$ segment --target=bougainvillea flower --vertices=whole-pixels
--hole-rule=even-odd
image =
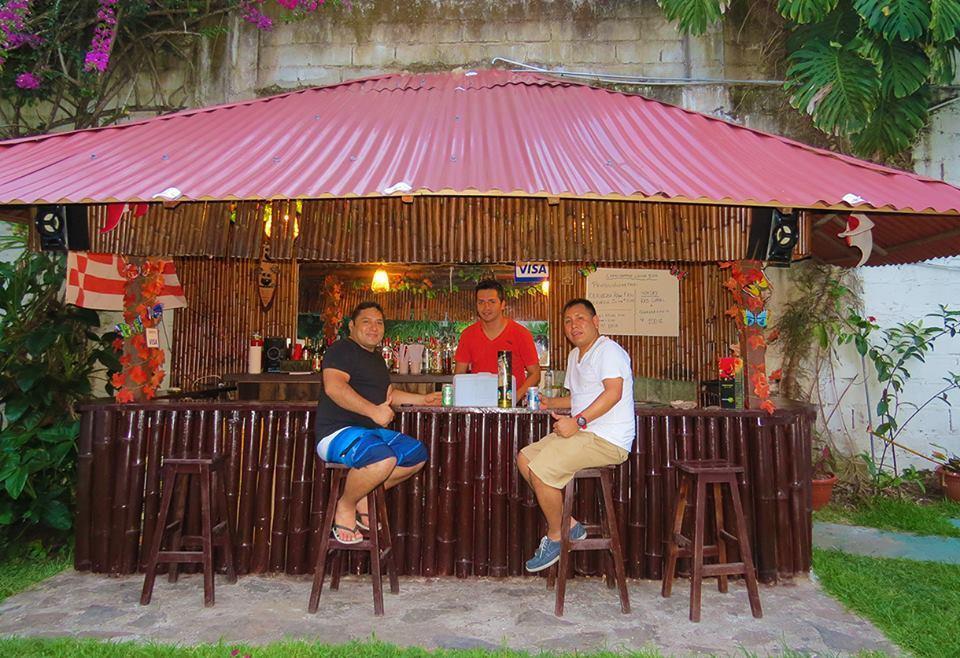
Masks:
[[[41,83],[39,77],[32,73],[28,72],[24,72],[15,77],[15,84],[19,89],[31,90],[38,89]]]

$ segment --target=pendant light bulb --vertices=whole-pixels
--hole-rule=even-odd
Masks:
[[[389,278],[386,270],[382,268],[378,268],[375,272],[371,284],[371,290],[374,292],[388,292],[390,289]]]

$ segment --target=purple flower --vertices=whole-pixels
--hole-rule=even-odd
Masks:
[[[104,72],[109,64],[110,54],[115,36],[116,24],[115,5],[118,0],[99,0],[99,6],[97,14],[98,23],[94,31],[90,46],[84,60],[84,71],[95,71]]]
[[[262,0],[249,0],[241,6],[241,18],[261,30],[270,30],[273,25],[272,19],[265,15],[260,7]]]
[[[31,90],[39,88],[41,83],[39,78],[35,74],[28,72],[22,72],[15,79],[15,84],[18,88]]]

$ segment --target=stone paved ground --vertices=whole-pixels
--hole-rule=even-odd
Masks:
[[[599,579],[576,579],[568,584],[566,615],[558,619],[552,614],[553,598],[540,579],[471,580],[402,578],[400,595],[385,594],[386,617],[374,618],[369,578],[345,577],[338,592],[324,590],[318,615],[305,612],[311,581],[301,576],[246,576],[233,586],[218,576],[215,608],[202,608],[202,580],[196,575],[184,576],[174,585],[159,577],[151,605],[138,605],[142,577],[112,577],[67,571],[0,603],[0,634],[52,637],[73,636],[195,644],[215,641],[264,643],[286,638],[338,643],[353,638],[366,639],[373,635],[392,644],[434,647],[501,647],[531,650],[637,649],[655,647],[670,655],[705,653],[744,655],[743,650],[766,656],[787,647],[820,655],[848,654],[864,649],[897,650],[870,623],[851,614],[807,578],[775,586],[761,586],[764,619],[752,619],[743,586],[733,582],[729,594],[719,594],[714,587],[705,588],[701,623],[693,624],[687,619],[688,589],[686,580],[678,581],[671,599],[660,598],[658,581],[629,581],[632,614],[621,615],[615,592],[605,588]]]

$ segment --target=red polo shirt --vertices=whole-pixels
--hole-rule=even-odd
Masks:
[[[497,373],[497,355],[499,351],[507,350],[512,352],[512,372],[519,388],[526,378],[526,368],[539,362],[531,331],[509,318],[505,327],[497,337],[492,340],[487,337],[479,321],[466,328],[461,334],[455,356],[456,362],[469,364],[471,373]]]

